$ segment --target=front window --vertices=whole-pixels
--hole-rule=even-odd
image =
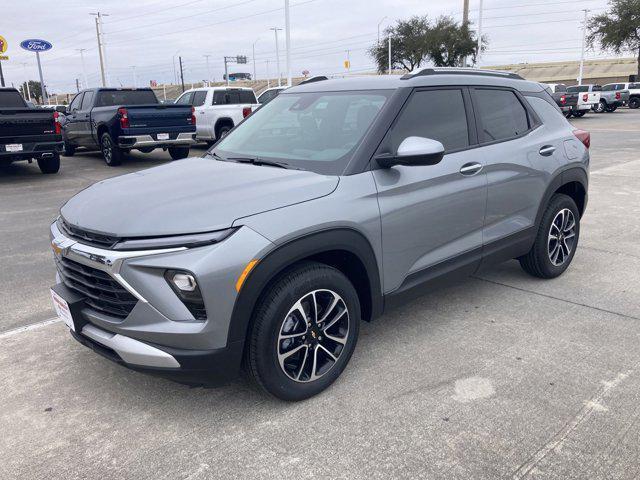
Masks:
[[[290,166],[325,174],[338,175],[343,172],[351,156],[390,95],[390,91],[365,91],[298,93],[280,94],[249,117],[234,131],[217,144],[213,152],[225,159],[242,158],[253,158],[284,163]]]

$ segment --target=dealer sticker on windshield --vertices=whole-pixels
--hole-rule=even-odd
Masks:
[[[167,133],[158,133],[157,136],[158,140],[169,140],[169,134]]]
[[[23,145],[21,144],[6,144],[5,147],[6,151],[9,152],[18,152],[23,151]]]
[[[51,295],[54,307],[57,314],[71,330],[75,331],[75,327],[68,304],[62,297],[52,290],[50,290]]]

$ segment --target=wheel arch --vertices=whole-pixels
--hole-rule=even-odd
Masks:
[[[558,173],[552,179],[547,188],[537,213],[536,220],[536,225],[540,225],[543,213],[552,196],[557,193],[562,193],[571,197],[577,204],[581,218],[585,210],[588,197],[588,178],[586,170],[580,167],[573,167]]]
[[[233,129],[235,125],[233,119],[229,117],[221,117],[216,120],[214,127],[214,132],[217,138],[217,136],[219,128],[223,127],[224,126],[228,126]]]
[[[332,266],[347,276],[357,290],[360,301],[363,318],[368,321],[382,314],[383,300],[381,284],[378,266],[374,252],[369,242],[361,233],[349,228],[341,228],[318,232],[294,239],[277,247],[260,260],[247,278],[236,300],[231,319],[228,336],[228,343],[245,340],[249,330],[255,308],[265,290],[282,276],[287,270],[304,261],[315,261]]]

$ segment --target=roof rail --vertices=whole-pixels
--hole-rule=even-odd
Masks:
[[[446,68],[426,68],[414,73],[408,73],[402,76],[400,80],[406,80],[417,77],[435,75],[473,75],[497,77],[523,80],[525,79],[516,73],[494,70],[485,70],[469,68],[461,68],[450,67]]]

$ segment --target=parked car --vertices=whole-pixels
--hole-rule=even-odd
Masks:
[[[62,150],[61,127],[59,120],[59,112],[52,110],[33,109],[29,107],[16,88],[0,88],[0,165],[7,165],[18,160],[25,160],[31,163],[33,159],[36,159],[41,172],[47,174],[58,173],[60,165],[60,154]]]
[[[357,343],[360,320],[371,321],[387,310],[452,278],[461,278],[495,262],[517,258],[525,271],[539,278],[556,278],[569,267],[578,245],[581,218],[587,203],[590,134],[574,128],[562,117],[553,99],[539,83],[526,81],[511,73],[450,69],[426,69],[409,75],[336,79],[293,87],[253,113],[204,156],[102,181],[80,192],[65,204],[50,229],[59,283],[52,288],[56,307],[76,340],[110,359],[130,367],[190,383],[212,383],[236,375],[242,364],[261,388],[284,400],[302,400],[325,390],[344,371]]]
[[[626,104],[629,100],[629,90],[617,90],[610,84],[606,86],[606,88],[596,84],[590,84],[588,85],[582,85],[588,87],[589,92],[600,92],[600,101],[592,107],[592,110],[597,113],[610,112],[608,113],[614,112],[617,108]]]
[[[269,88],[263,91],[258,97],[257,102],[261,105],[263,105],[274,99],[277,95],[286,89],[288,87],[282,86],[278,87]]]
[[[578,94],[574,92],[568,92],[566,84],[551,84],[545,83],[544,85],[548,90],[548,92],[552,97],[566,118],[572,117],[571,116],[578,103]]]
[[[578,96],[577,106],[572,107],[571,112],[574,117],[582,117],[590,110],[599,104],[601,94],[599,89],[590,88],[588,85],[576,85],[567,87],[567,91],[571,93],[576,93]]]
[[[630,109],[635,109],[640,107],[640,82],[632,82],[628,83],[622,83],[608,84],[603,86],[603,91],[606,87],[607,90],[611,89],[614,91],[629,91],[629,96],[628,105]]]
[[[185,105],[193,105],[198,119],[197,126],[197,140],[206,142],[211,145],[221,138],[251,113],[258,105],[254,91],[250,88],[205,87],[188,90],[177,99],[175,103]]]
[[[100,149],[108,166],[115,166],[121,163],[125,154],[133,150],[149,153],[158,148],[168,151],[172,159],[181,159],[188,156],[190,147],[195,141],[196,121],[193,109],[190,105],[161,104],[152,89],[96,88],[82,91],[74,98],[66,110],[66,120],[63,128],[64,156],[72,156],[78,147],[85,147],[89,149]]]

